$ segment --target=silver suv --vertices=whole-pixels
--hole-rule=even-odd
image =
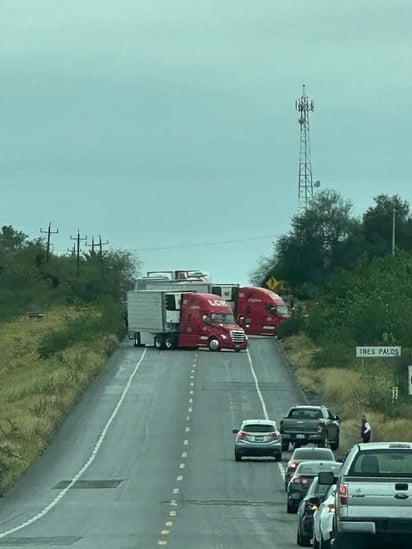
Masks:
[[[239,429],[233,429],[232,433],[236,434],[235,449],[235,457],[236,461],[241,461],[242,457],[247,456],[270,456],[274,457],[276,461],[280,461],[282,457],[282,446],[281,435],[277,428],[276,422],[268,419],[251,419],[243,421]]]

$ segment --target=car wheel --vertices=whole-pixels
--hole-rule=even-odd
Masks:
[[[310,538],[306,536],[301,535],[300,531],[298,528],[297,539],[297,544],[304,547],[309,547],[310,545]]]
[[[275,454],[274,457],[276,462],[280,462],[282,459],[282,458],[281,454]]]
[[[217,338],[212,338],[209,340],[208,347],[210,351],[218,351],[220,350],[220,346],[219,342]]]
[[[330,540],[324,540],[321,536],[321,540],[319,545],[318,543],[318,548],[315,547],[315,545],[314,545],[314,549],[331,549],[331,544]]]
[[[176,337],[173,335],[167,335],[164,340],[164,345],[167,350],[171,350],[176,348],[176,342],[177,344]]]
[[[287,513],[289,514],[296,513],[296,510],[294,505],[289,503],[287,503]]]
[[[241,459],[241,455],[237,452],[235,452],[235,458],[236,462],[240,462],[242,458]]]
[[[330,446],[331,450],[335,450],[334,451],[338,449],[339,447],[339,438],[335,441],[330,443]]]
[[[156,335],[154,339],[154,347],[158,350],[159,350],[163,349],[164,345],[164,339],[162,335]]]
[[[282,442],[282,451],[288,451],[289,447],[289,442]]]
[[[313,549],[320,549],[320,543],[316,540],[315,536],[313,539]]]
[[[317,444],[318,448],[325,448],[326,446],[326,441],[324,440],[322,441],[321,441]]]

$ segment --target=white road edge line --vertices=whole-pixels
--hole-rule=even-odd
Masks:
[[[252,376],[253,376],[257,392],[259,398],[262,406],[263,412],[265,419],[269,419],[269,418],[265,402],[262,395],[259,384],[257,376],[255,372],[252,359],[250,355],[249,350],[247,350],[247,354],[251,370]]]
[[[255,384],[257,393],[262,406],[263,412],[265,419],[270,419],[268,414],[266,405],[261,392],[257,376],[254,368],[252,359],[250,355],[249,348],[247,354],[249,362],[252,375],[254,379]],[[281,474],[283,480],[285,477],[285,471],[283,466],[279,461],[277,464]]]
[[[4,532],[0,533],[0,539],[21,530],[26,527],[36,522],[43,517],[54,508],[86,471],[96,458],[99,450],[103,443],[108,431],[109,427],[116,417],[125,398],[130,388],[132,382],[145,356],[147,349],[145,348],[131,375],[130,376],[118,402],[101,433],[88,460],[78,472],[71,480],[67,487],[62,490],[49,505],[33,517],[21,524]]]

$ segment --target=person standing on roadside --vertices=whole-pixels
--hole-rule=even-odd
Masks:
[[[362,415],[361,422],[361,437],[363,442],[366,443],[370,442],[371,438],[371,425],[369,421],[368,420],[366,415]]]

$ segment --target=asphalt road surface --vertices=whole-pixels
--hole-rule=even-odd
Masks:
[[[124,343],[63,424],[50,446],[5,498],[0,500],[0,547],[97,549],[246,549],[253,547],[277,549],[296,548],[296,516],[286,514],[286,498],[283,486],[283,464],[268,458],[234,460],[234,436],[231,431],[244,419],[270,417],[278,422],[291,405],[304,402],[302,396],[272,339],[252,339],[249,351],[240,353],[199,351],[157,351],[153,349],[136,349],[128,342]],[[289,453],[283,453],[283,461],[287,460]]]

